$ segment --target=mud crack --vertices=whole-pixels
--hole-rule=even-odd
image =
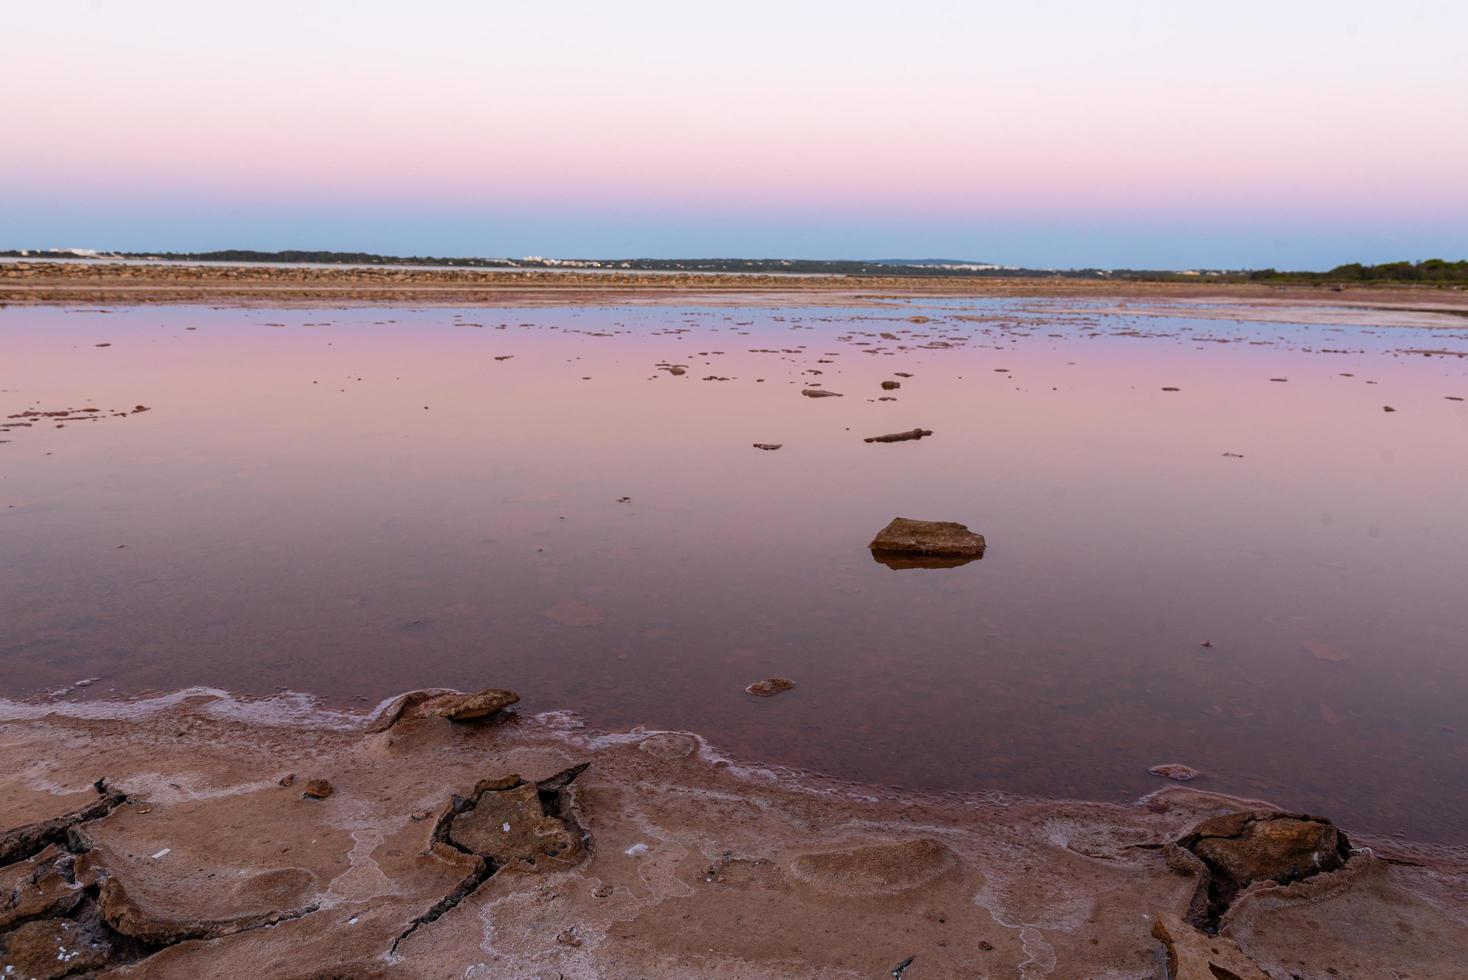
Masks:
[[[128,800],[126,793],[107,787],[105,779],[98,779],[92,786],[99,796],[95,801],[58,817],[21,826],[7,831],[0,835],[0,867],[25,860],[38,853],[48,845],[65,843],[70,829],[83,823],[103,817]]]
[[[572,783],[590,764],[580,763],[533,784],[516,775],[478,782],[468,796],[454,795],[439,816],[432,833],[430,848],[446,848],[473,857],[476,866],[447,894],[414,920],[394,940],[388,952],[395,955],[400,944],[417,930],[443,916],[502,870],[537,873],[567,869],[582,861],[591,848],[591,837],[580,825]]]

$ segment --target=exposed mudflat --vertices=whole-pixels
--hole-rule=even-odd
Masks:
[[[1163,977],[1166,940],[1183,968],[1230,967],[1200,976],[1459,978],[1468,956],[1468,852],[1352,835],[1346,860],[1285,887],[1265,882],[1228,897],[1213,938],[1183,921],[1197,910],[1201,864],[1172,845],[1205,819],[1254,810],[1255,816],[1212,822],[1213,845],[1243,826],[1299,826],[1295,817],[1270,823],[1258,804],[1173,787],[1130,805],[1047,801],[987,795],[917,795],[734,762],[695,735],[676,732],[591,732],[569,716],[501,714],[461,724],[420,708],[385,705],[370,716],[325,710],[296,695],[250,702],[199,689],[139,702],[0,706],[1,947],[6,976],[229,977],[889,977]],[[325,799],[305,795],[314,780],[330,783]]]
[[[232,305],[378,305],[386,303],[501,306],[578,303],[646,303],[735,300],[742,305],[822,300],[849,303],[904,297],[949,297],[1022,296],[1136,298],[1149,301],[1148,315],[1164,314],[1166,303],[1249,303],[1259,307],[1319,304],[1346,305],[1408,314],[1403,323],[1419,324],[1435,313],[1445,317],[1468,310],[1468,292],[1456,287],[1360,286],[1347,287],[1221,283],[1207,281],[1154,283],[1094,279],[978,278],[619,272],[536,270],[342,267],[21,261],[0,263],[0,303],[226,303]]]

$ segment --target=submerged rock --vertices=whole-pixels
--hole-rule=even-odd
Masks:
[[[933,435],[933,431],[920,428],[916,428],[907,431],[865,438],[864,443],[891,443],[905,441],[916,440]]]
[[[872,552],[891,552],[954,557],[982,557],[987,546],[984,537],[969,530],[965,525],[955,522],[936,522],[915,520],[898,517],[879,532],[869,545]]]
[[[542,616],[560,625],[573,628],[586,628],[600,625],[606,620],[605,612],[599,608],[578,600],[563,600],[541,612]]]
[[[796,686],[794,682],[784,678],[775,677],[762,680],[749,685],[745,690],[749,693],[761,697],[771,697],[792,689]]]

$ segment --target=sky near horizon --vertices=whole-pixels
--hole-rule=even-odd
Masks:
[[[1448,0],[1377,2],[1293,0],[1206,5],[1171,2],[775,2],[355,2],[212,4],[166,0],[53,0],[7,4],[0,21],[0,248],[77,247],[132,250],[339,249],[393,254],[628,257],[723,256],[839,258],[950,257],[1030,266],[1322,268],[1349,261],[1468,257],[1467,4]]]

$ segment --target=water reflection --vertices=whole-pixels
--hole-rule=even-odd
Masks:
[[[974,561],[982,560],[983,555],[960,557],[944,557],[915,555],[897,552],[873,550],[871,554],[874,561],[893,570],[922,569],[947,569],[960,567]]]
[[[959,301],[843,308],[775,307],[416,310],[0,309],[0,414],[95,408],[129,414],[90,424],[34,415],[0,436],[0,693],[92,697],[204,684],[263,694],[284,686],[362,705],[412,687],[516,688],[527,711],[570,708],[597,725],[694,728],[739,755],[906,786],[1128,799],[1158,786],[1148,767],[1178,760],[1204,771],[1195,784],[1330,814],[1348,827],[1463,840],[1468,809],[1468,608],[1462,601],[1468,404],[1468,358],[1400,352],[1468,350],[1468,334],[1452,331],[1152,317],[1045,302]],[[867,551],[871,533],[897,514],[962,518],[1003,545],[978,568],[915,574]],[[753,704],[745,686],[778,675],[799,685],[791,695]],[[918,426],[933,436],[874,447],[864,437]],[[802,398],[814,380],[845,397]]]

